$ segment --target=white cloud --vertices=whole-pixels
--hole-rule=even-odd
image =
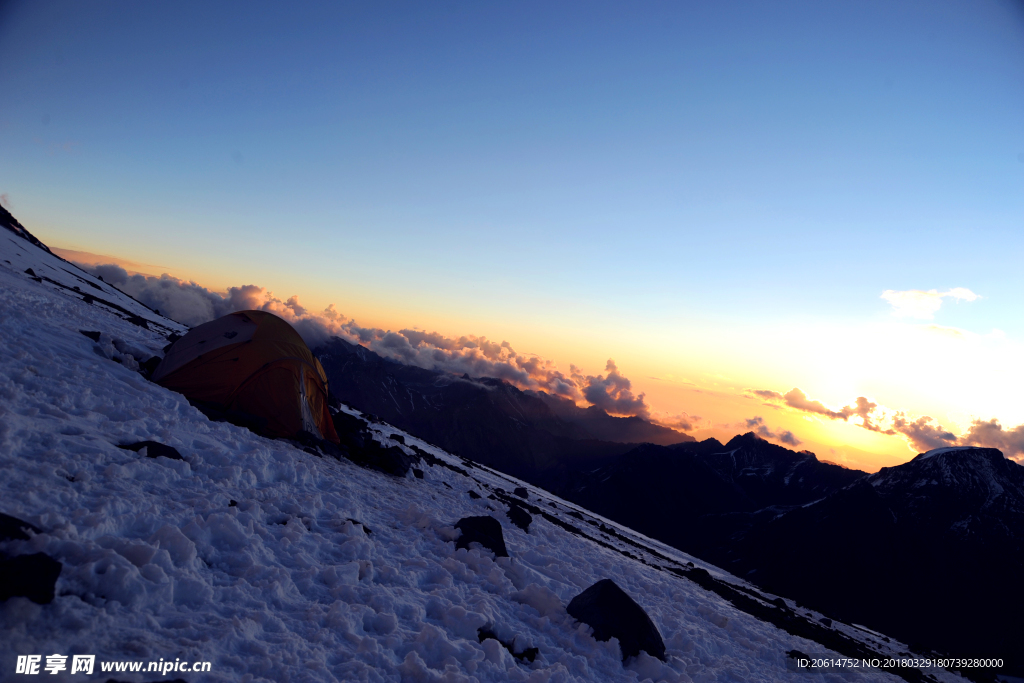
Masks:
[[[907,290],[903,291],[887,290],[880,296],[893,306],[893,314],[899,317],[910,317],[918,319],[932,319],[941,306],[943,299],[948,297],[958,300],[973,301],[981,297],[968,289],[964,288],[953,288],[944,292],[940,292],[934,289],[926,291],[920,290]]]

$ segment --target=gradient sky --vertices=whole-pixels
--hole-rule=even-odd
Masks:
[[[612,357],[658,416],[684,412],[703,418],[697,436],[731,436],[758,416],[773,430],[790,430],[819,456],[870,468],[911,458],[907,440],[752,398],[750,390],[801,391],[836,410],[862,396],[912,417],[930,416],[959,434],[976,418],[1024,424],[1024,298],[1024,6],[1015,2],[425,3],[0,3],[0,201],[47,244],[132,260],[218,290],[252,282],[318,310],[331,303],[363,325],[479,335],[597,374]],[[898,316],[882,292],[966,288],[980,299],[944,298],[932,317]]]

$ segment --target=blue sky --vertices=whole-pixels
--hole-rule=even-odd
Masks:
[[[983,298],[944,306],[935,322],[984,335],[996,327],[1015,341],[1024,337],[1024,8],[1012,2],[490,3],[280,3],[14,3],[0,9],[0,192],[15,215],[48,243],[152,263],[216,289],[251,281],[319,307],[335,301],[340,310],[383,326],[416,326],[508,338],[566,364],[614,353],[653,366],[675,336],[692,365],[704,339],[768,335],[773,326],[846,329],[890,320],[882,291],[966,287]],[[628,337],[659,339],[656,350]]]

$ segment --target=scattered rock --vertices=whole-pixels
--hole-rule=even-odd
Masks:
[[[397,434],[392,434],[387,437],[391,440],[404,445],[405,443],[405,439],[403,435]]]
[[[361,466],[398,477],[404,477],[417,459],[407,454],[398,445],[387,448],[382,448],[375,441],[369,440],[367,444],[377,444],[377,447],[370,446],[359,450],[350,450],[348,455],[349,459]]]
[[[62,564],[44,553],[37,553],[29,555],[22,555],[0,560],[0,602],[16,596],[26,597],[33,602],[40,604],[47,604],[53,601],[55,584],[62,570]]]
[[[711,582],[713,579],[708,571],[702,568],[697,567],[690,570],[687,574],[687,576],[699,584]]]
[[[404,477],[411,467],[411,465],[419,459],[409,455],[401,448],[397,446],[393,446],[388,448],[371,449],[368,451],[372,465],[376,469],[389,474],[400,477]]]
[[[636,656],[642,650],[661,660],[665,660],[665,645],[656,627],[644,610],[627,594],[610,579],[602,579],[572,599],[567,608],[570,615],[593,628],[595,640],[606,641],[613,637],[619,640],[623,659]]]
[[[359,521],[355,519],[351,518],[347,518],[347,522],[348,521],[361,527],[366,535],[372,534],[372,532],[366,525]]]
[[[524,499],[528,499],[528,490],[524,487],[514,487],[513,494],[519,497]]]
[[[341,443],[336,453],[343,455],[356,464],[360,466],[400,477],[405,477],[411,467],[421,459],[419,455],[410,455],[400,446],[395,445],[385,448],[373,437],[366,420],[340,411],[332,415],[332,420]]]
[[[229,502],[229,507],[237,507],[238,503],[234,499],[230,499]]]
[[[508,553],[506,548],[500,523],[491,516],[475,516],[460,519],[454,526],[463,533],[456,541],[456,548],[469,548],[470,543],[475,542],[492,551],[496,557],[509,557]]]
[[[97,331],[79,330],[80,333],[98,343],[102,332]]]
[[[119,445],[119,448],[136,452],[146,449],[145,455],[150,458],[165,457],[174,460],[184,460],[180,453],[174,448],[165,444],[148,440],[131,444]]]
[[[481,497],[482,496],[474,491],[470,490],[468,494],[471,499],[480,499]]]
[[[412,470],[415,477],[415,478],[419,479],[423,479],[424,478],[424,474],[422,470],[417,468],[413,468]]]
[[[514,649],[514,642],[510,643],[502,640],[489,628],[485,626],[478,629],[478,641],[482,643],[487,639],[494,639],[509,651],[512,656],[521,661],[525,660],[532,664],[535,660],[539,652],[539,648],[535,647],[527,648],[517,654]]]
[[[526,510],[519,506],[511,503],[507,515],[512,523],[523,530],[527,532],[532,521],[532,517]]]

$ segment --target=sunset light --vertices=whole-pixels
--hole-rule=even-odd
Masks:
[[[1024,3],[1008,0],[524,2],[0,1],[0,367],[0,577],[0,626],[0,679],[26,674],[174,676],[180,681],[763,681],[1024,681],[1024,626],[1008,621],[1024,608],[1024,266]]]

